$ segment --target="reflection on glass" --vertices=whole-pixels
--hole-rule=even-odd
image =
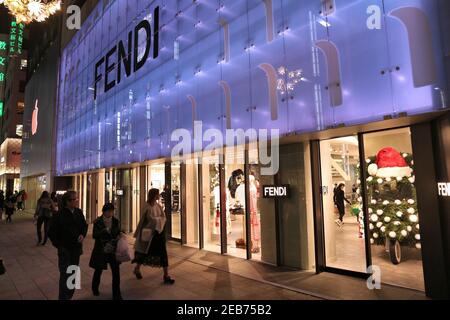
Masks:
[[[250,165],[249,182],[249,197],[250,219],[250,224],[251,228],[250,232],[251,240],[251,247],[252,259],[257,260],[261,260],[261,218],[260,199],[261,195],[260,172],[260,167],[257,165]]]
[[[364,135],[365,157],[366,155],[367,194],[372,262],[381,268],[383,282],[404,286],[424,291],[424,284],[420,237],[419,213],[417,207],[417,199],[416,195],[414,165],[410,132],[409,128],[385,131]]]
[[[226,152],[225,179],[226,185],[226,211],[227,248],[227,252],[228,254],[242,258],[246,258],[247,256],[246,250],[247,246],[246,235],[246,220],[245,215],[246,211],[245,186],[246,183],[244,171],[244,157],[239,155],[233,148],[229,148]]]
[[[356,136],[351,136],[321,142],[320,148],[321,160],[322,192],[322,202],[324,217],[326,262],[326,266],[342,269],[361,272],[366,272],[366,260],[364,234],[364,228],[362,206],[358,200],[360,191],[357,186],[359,175],[359,155],[358,140]]]
[[[214,159],[203,159],[202,174],[203,212],[204,243],[204,250],[220,253],[221,252],[220,231],[221,222],[220,209],[220,179],[218,159]]]
[[[181,180],[180,175],[181,171],[181,167],[179,163],[173,163],[171,166],[171,193],[172,191],[171,198],[171,220],[172,232],[171,237],[175,239],[181,239],[181,202],[180,204],[181,198]]]

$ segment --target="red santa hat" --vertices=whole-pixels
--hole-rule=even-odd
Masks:
[[[369,170],[371,174],[381,178],[396,177],[410,177],[412,174],[412,169],[408,165],[405,160],[400,153],[395,149],[391,147],[386,147],[378,152],[377,157],[376,164],[371,166],[373,167]]]

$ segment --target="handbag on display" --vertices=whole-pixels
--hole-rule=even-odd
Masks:
[[[236,241],[236,248],[242,249],[246,249],[246,244],[244,239],[239,239],[237,240]]]
[[[131,261],[131,255],[127,240],[125,236],[121,235],[118,241],[115,255],[116,257],[116,261],[121,262],[126,262]]]
[[[234,215],[245,215],[244,208],[240,205],[236,205],[238,206],[235,206],[231,208],[230,209],[230,213]]]
[[[149,228],[143,228],[141,234],[141,241],[145,242],[149,242],[151,240],[153,232],[153,230]]]

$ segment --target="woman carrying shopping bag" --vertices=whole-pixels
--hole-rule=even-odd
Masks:
[[[102,207],[102,216],[96,219],[93,225],[93,238],[95,239],[95,243],[90,260],[89,266],[95,270],[92,282],[92,291],[95,296],[100,296],[99,288],[102,272],[107,269],[109,263],[112,273],[113,282],[112,280],[113,300],[122,300],[120,285],[120,261],[117,261],[116,254],[117,244],[121,237],[121,233],[119,220],[114,217],[114,204],[108,203]]]
[[[140,271],[141,264],[153,267],[162,267],[164,272],[163,278],[164,284],[172,284],[176,281],[169,276],[168,269],[168,260],[166,244],[166,239],[164,230],[166,222],[166,217],[164,212],[158,201],[160,197],[159,190],[157,189],[151,189],[148,193],[147,205],[134,235],[136,239],[135,246],[135,259],[131,262],[137,264],[134,273],[138,280],[142,279],[142,275]]]

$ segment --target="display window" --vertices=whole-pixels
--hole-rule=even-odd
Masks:
[[[369,231],[372,265],[379,266],[382,276],[383,282],[425,291],[421,248],[420,221],[421,212],[418,211],[417,200],[417,194],[415,184],[415,173],[414,158],[411,140],[411,133],[409,127],[401,129],[377,132],[364,135],[366,190],[365,194],[368,205]]]
[[[220,178],[220,165],[219,156],[214,157],[202,158],[202,194],[203,216],[203,248],[208,251],[221,253],[221,223]]]
[[[370,275],[375,269],[379,270],[382,282],[418,290],[425,291],[421,248],[420,221],[416,188],[414,159],[410,128],[402,128],[333,139],[320,142],[321,178],[321,189],[325,258],[325,267]]]

